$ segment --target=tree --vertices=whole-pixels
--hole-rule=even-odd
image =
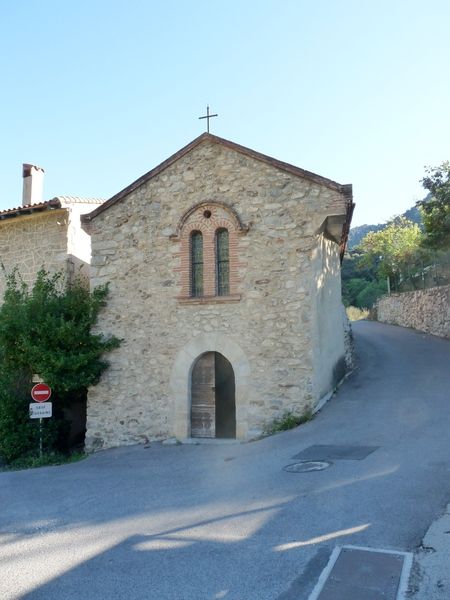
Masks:
[[[358,308],[363,309],[372,308],[373,306],[380,297],[386,294],[387,291],[385,282],[373,281],[367,284],[357,295],[353,305]]]
[[[421,181],[422,185],[430,193],[427,198],[416,203],[421,211],[426,235],[422,243],[427,247],[446,250],[450,248],[450,161],[444,161],[439,167],[426,167],[426,175]]]
[[[27,416],[32,374],[37,373],[53,390],[55,417],[45,424],[48,446],[53,444],[64,435],[65,426],[62,409],[85,394],[88,386],[97,384],[101,374],[108,366],[102,355],[118,346],[120,342],[116,337],[107,338],[92,332],[100,310],[106,304],[107,286],[99,286],[90,293],[81,279],[66,283],[62,274],[52,275],[41,269],[31,292],[15,270],[7,278],[7,284],[3,303],[0,309],[0,453],[9,461],[32,449],[37,429]]]
[[[359,250],[353,250],[346,254],[343,262],[341,274],[342,286],[342,299],[345,306],[354,306],[358,308],[371,308],[378,298],[387,292],[385,279],[379,283],[376,271],[376,266],[371,262],[364,259],[364,255]]]
[[[377,232],[371,232],[363,238],[360,247],[363,253],[361,264],[366,265],[374,264],[379,278],[385,279],[389,277],[392,284],[397,288],[403,275],[410,272],[412,268],[417,268],[421,261],[420,250],[423,235],[418,225],[402,217],[398,217],[387,224],[385,228]]]
[[[346,307],[351,305],[356,306],[355,302],[358,295],[370,282],[363,278],[353,278],[343,283],[342,290],[342,294],[343,302]]]

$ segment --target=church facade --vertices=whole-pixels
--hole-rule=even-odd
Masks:
[[[314,408],[335,386],[345,373],[344,323],[340,287],[340,263],[353,210],[352,189],[218,137],[205,133],[82,219],[83,228],[91,235],[91,285],[109,284],[110,296],[98,323],[99,332],[120,336],[123,344],[108,355],[109,368],[88,395],[86,446],[90,450],[165,438],[235,438],[245,440],[260,434],[265,426],[288,410],[298,415]]]

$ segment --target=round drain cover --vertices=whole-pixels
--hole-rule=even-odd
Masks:
[[[284,470],[288,472],[298,473],[302,473],[316,471],[320,471],[328,468],[331,464],[330,462],[322,461],[303,461],[299,462],[285,466]]]

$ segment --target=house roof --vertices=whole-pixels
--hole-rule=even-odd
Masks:
[[[204,133],[154,168],[142,176],[90,213],[81,216],[82,222],[87,223],[93,220],[100,214],[115,204],[119,202],[129,194],[148,181],[159,174],[202,143],[207,140],[221,145],[247,156],[260,161],[291,174],[337,191],[343,194],[347,200],[348,205],[352,205],[352,188],[351,184],[343,185],[331,180],[248,148],[209,133]]]
[[[54,199],[60,200],[64,204],[103,204],[105,201],[105,199],[95,198],[87,198],[75,196],[58,196]]]
[[[91,198],[84,198],[73,196],[58,196],[50,200],[39,203],[27,205],[0,211],[0,220],[4,220],[31,214],[36,213],[40,213],[57,209],[65,208],[70,204],[101,204],[105,202],[105,199]]]
[[[51,210],[60,209],[62,204],[58,198],[54,198],[54,199],[40,203],[22,206],[16,208],[8,209],[0,211],[0,220],[3,220],[39,212],[43,212]]]

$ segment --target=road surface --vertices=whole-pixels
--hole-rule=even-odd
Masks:
[[[360,321],[354,327],[358,356],[357,369],[314,420],[296,429],[255,442],[217,445],[138,446],[100,452],[76,464],[25,471],[0,473],[0,599],[71,600],[86,598],[90,600],[306,600],[336,545],[348,544],[405,551],[416,550],[429,526],[450,501],[450,345],[448,341],[397,327]],[[307,473],[289,473],[282,468],[296,462],[295,455],[313,445],[377,448],[361,460],[334,460],[326,470]]]

